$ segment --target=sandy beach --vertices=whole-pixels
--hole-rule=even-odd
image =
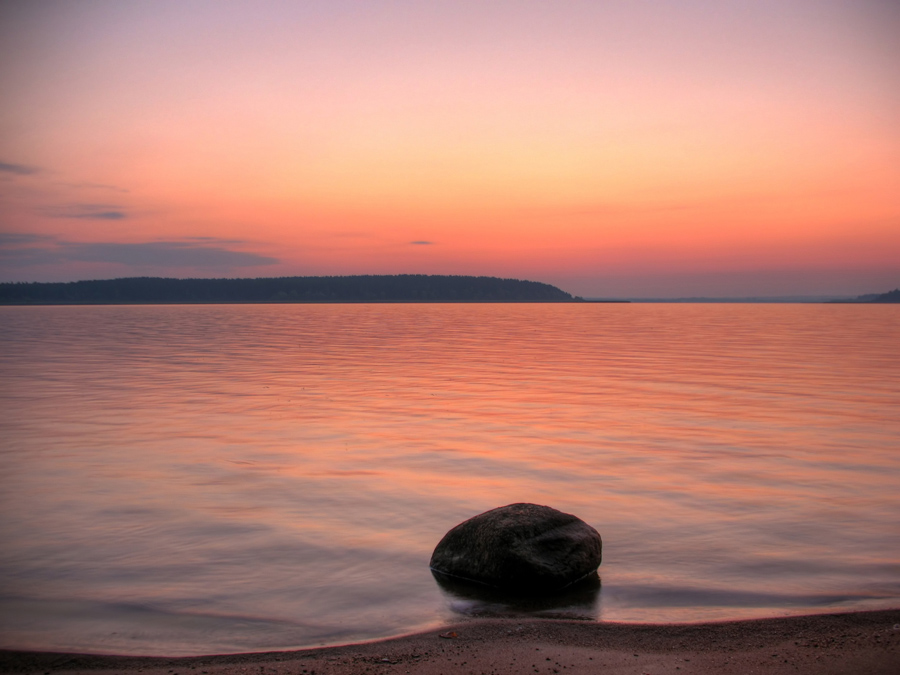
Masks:
[[[369,643],[292,651],[179,658],[106,656],[16,651],[0,651],[0,672],[46,674],[119,672],[149,675],[234,675],[238,674],[281,675],[420,674],[461,673],[501,675],[519,673],[599,673],[653,675],[791,673],[896,675],[900,670],[900,609],[700,624],[647,625],[525,619],[472,620],[432,631]]]

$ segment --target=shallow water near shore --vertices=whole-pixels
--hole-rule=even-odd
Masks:
[[[900,606],[900,356],[900,307],[869,305],[527,305],[268,305],[0,307],[1,467],[4,478],[0,507],[0,647],[168,655],[267,650],[375,639],[474,616],[523,613],[607,621],[691,621]],[[440,589],[427,568],[432,549],[450,526],[487,509],[523,500],[576,514],[599,530],[605,543],[598,591],[553,605],[521,606]]]

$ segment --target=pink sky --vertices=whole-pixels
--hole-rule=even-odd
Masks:
[[[381,273],[479,274],[542,280],[584,297],[843,295],[885,291],[900,284],[900,11],[889,0],[617,2],[432,2],[327,1],[288,2],[96,1],[38,2],[3,2],[0,25],[0,281],[54,281],[131,276],[217,277]]]

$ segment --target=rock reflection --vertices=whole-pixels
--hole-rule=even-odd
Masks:
[[[598,615],[598,603],[602,582],[596,572],[566,589],[550,594],[528,595],[517,594],[453,577],[431,570],[433,575],[451,610],[461,615],[473,617],[495,617],[528,615],[555,618],[596,620]]]

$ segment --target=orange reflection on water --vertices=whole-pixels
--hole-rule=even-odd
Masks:
[[[596,527],[604,538],[603,584],[594,612],[600,620],[694,620],[897,603],[900,592],[898,464],[900,369],[894,348],[900,317],[897,307],[837,305],[333,305],[3,308],[4,470],[11,478],[4,505],[2,582],[43,628],[33,646],[91,649],[109,639],[47,607],[59,599],[124,623],[123,604],[163,613],[160,627],[190,615],[216,617],[176,645],[162,627],[138,646],[116,641],[115,650],[153,651],[152,644],[183,652],[285,646],[377,637],[444,620],[458,607],[444,597],[427,570],[431,550],[447,529],[478,512],[516,501],[538,502],[575,514]],[[239,623],[247,617],[280,623],[259,630],[278,642],[241,643]]]

